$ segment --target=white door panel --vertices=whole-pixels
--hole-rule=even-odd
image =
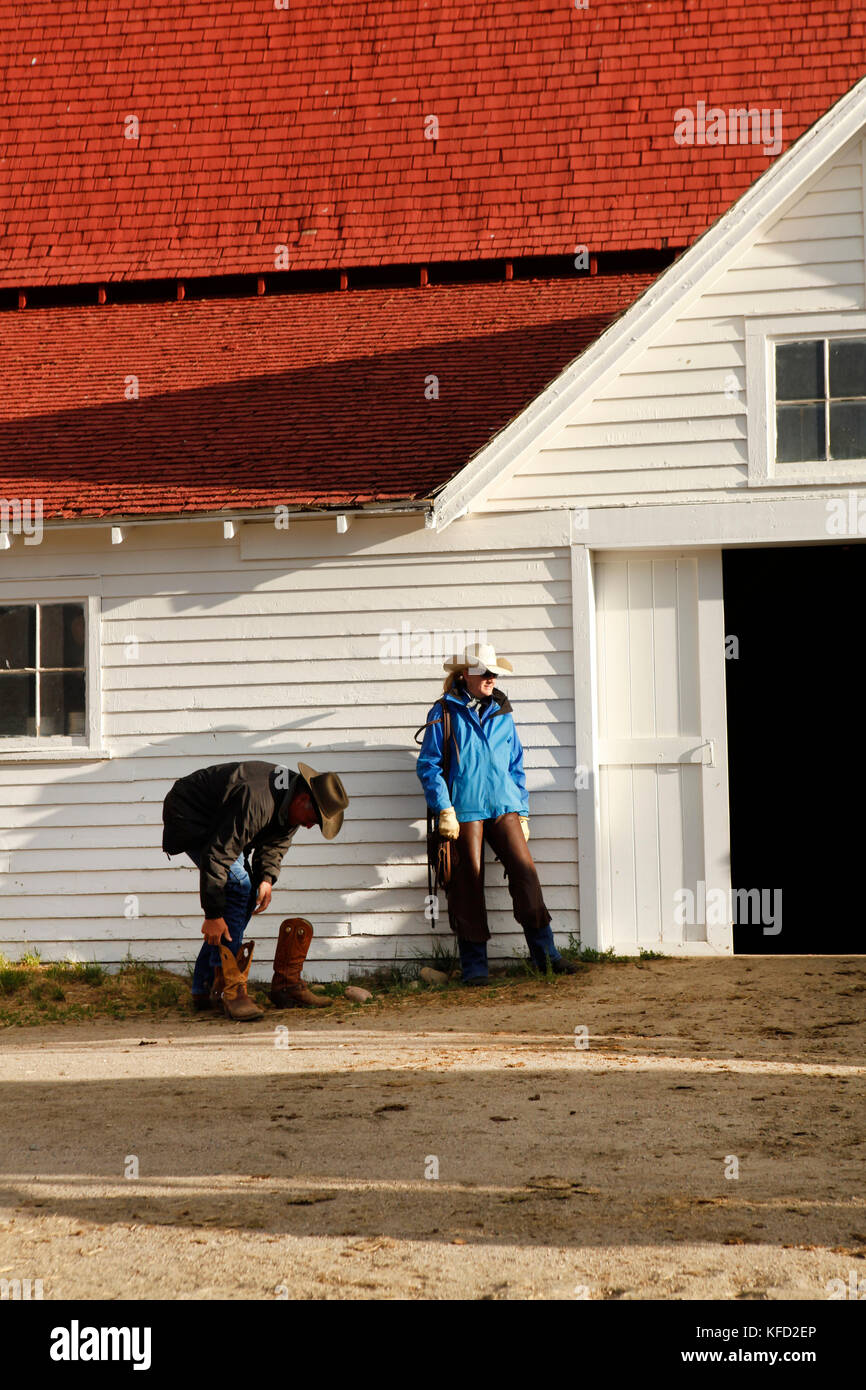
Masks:
[[[730,920],[707,924],[705,917],[718,915],[719,894],[715,895],[716,914],[704,911],[707,895],[721,888],[730,904],[724,681],[724,624],[720,551],[651,559],[597,555],[594,568],[598,686],[599,845],[599,912],[602,941],[627,951],[640,946],[681,951],[729,952],[733,947]],[[679,920],[684,915],[682,889],[691,891],[695,921]]]

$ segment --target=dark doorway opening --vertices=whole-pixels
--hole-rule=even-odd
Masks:
[[[764,890],[764,909],[781,902],[781,931],[767,933],[768,912],[758,921],[754,894],[749,911],[741,893],[734,917],[734,950],[741,953],[863,953],[865,933],[860,871],[866,860],[863,801],[866,796],[866,740],[863,671],[863,616],[866,609],[866,544],[727,550],[723,556],[732,888]]]

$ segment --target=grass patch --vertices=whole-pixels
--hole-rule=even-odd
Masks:
[[[633,954],[617,955],[611,946],[604,951],[582,946],[573,934],[569,934],[568,945],[561,949],[561,954],[568,959],[588,964],[621,963],[633,963],[637,960],[666,959],[665,953],[640,948],[637,957]]]
[[[144,1015],[166,1019],[213,1018],[219,1015],[195,1015],[190,998],[191,963],[176,972],[161,970],[149,963],[127,958],[114,974],[98,964],[72,961],[42,963],[38,952],[29,952],[15,963],[0,956],[0,1027],[104,1019],[126,1020]],[[417,950],[413,961],[387,963],[368,973],[353,973],[344,981],[331,981],[316,987],[316,991],[342,1007],[347,986],[355,985],[371,991],[379,1007],[389,1002],[399,1007],[411,998],[435,996],[470,1000],[487,991],[467,990],[461,983],[456,937],[434,940],[428,950]],[[510,961],[492,961],[488,991],[517,989],[521,984],[554,986],[559,979],[550,968],[540,972],[521,950]],[[641,949],[639,956],[622,956],[581,946],[573,935],[560,953],[587,971],[591,966],[666,959],[663,953]],[[429,985],[418,977],[425,964],[449,976],[446,984]],[[268,1012],[272,1011],[266,985],[252,984],[250,994]],[[351,1005],[355,1008],[370,1008],[373,1000],[365,1005]]]
[[[49,964],[43,968],[44,975],[51,979],[62,983],[80,981],[91,985],[100,986],[108,977],[108,972],[101,966],[95,963],[88,963],[68,961]]]
[[[449,975],[460,968],[459,950],[456,943],[456,939],[452,934],[448,942],[437,940],[433,942],[431,951],[425,958],[422,963]]]
[[[188,981],[185,977],[128,959],[115,975],[97,963],[68,961],[43,964],[33,952],[14,963],[4,962],[0,968],[0,1027],[104,1018],[123,1019],[147,1012],[158,1017],[191,1015]]]

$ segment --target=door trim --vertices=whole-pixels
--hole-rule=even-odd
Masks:
[[[598,868],[600,861],[600,830],[597,675],[595,610],[596,604],[591,551],[587,545],[571,543],[572,638],[574,677],[575,761],[575,783],[578,830],[578,879],[580,938],[582,946],[605,950],[610,943],[601,941],[598,887]]]

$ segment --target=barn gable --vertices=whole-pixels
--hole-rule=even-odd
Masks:
[[[792,482],[829,483],[835,478],[802,469],[772,474],[757,436],[764,420],[761,394],[768,380],[760,357],[772,335],[866,330],[866,82],[861,82],[779,162],[516,420],[442,490],[436,504],[440,525],[467,511],[504,511],[556,507],[611,507],[646,502],[731,499],[757,485],[784,488]],[[839,469],[840,480],[866,479],[865,467]]]

